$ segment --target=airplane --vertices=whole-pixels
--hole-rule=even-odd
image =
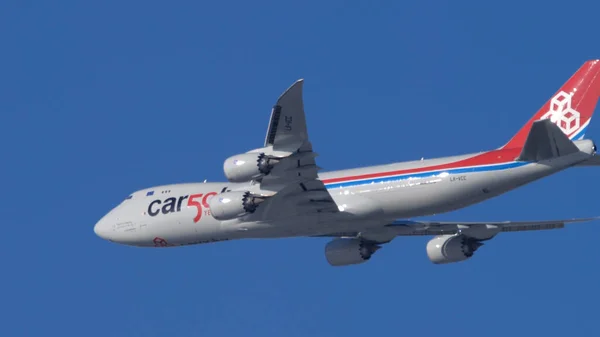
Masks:
[[[331,238],[324,248],[325,260],[332,266],[356,265],[370,260],[375,252],[399,236],[433,236],[425,248],[429,260],[436,265],[469,260],[479,248],[500,233],[558,229],[568,224],[596,220],[591,218],[537,221],[508,221],[450,222],[406,220],[449,212],[476,204],[569,168],[600,165],[594,141],[584,138],[600,94],[600,60],[589,60],[584,63],[517,133],[504,146],[484,152],[327,172],[320,172],[307,131],[302,91],[304,80],[298,80],[281,95],[273,107],[263,146],[227,158],[222,165],[227,182],[185,183],[152,187],[134,192],[98,221],[93,230],[100,238],[119,244],[142,247],[169,247],[211,243],[230,240],[305,237]]]

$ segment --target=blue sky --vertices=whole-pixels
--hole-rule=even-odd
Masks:
[[[469,262],[435,267],[424,253],[427,238],[398,238],[365,264],[347,268],[329,268],[322,253],[327,239],[300,239],[242,241],[160,250],[119,246],[100,239],[93,234],[93,223],[132,191],[159,184],[223,179],[222,160],[263,144],[271,107],[280,93],[298,78],[305,78],[305,105],[309,130],[320,167],[330,170],[481,151],[502,146],[585,60],[600,57],[597,20],[600,3],[549,1],[543,3],[460,1],[413,2],[281,1],[164,2],[152,1],[4,1],[0,2],[0,133],[4,193],[0,196],[3,230],[0,323],[5,336],[59,335],[64,336],[363,336],[367,334],[422,336],[478,334],[483,336],[530,335],[587,335],[596,331],[600,256],[597,246],[600,222],[574,225],[566,230],[498,235]],[[464,220],[524,220],[599,216],[598,197],[600,171],[592,167],[566,171],[487,202],[431,219]],[[600,140],[600,128],[592,121],[587,136]]]

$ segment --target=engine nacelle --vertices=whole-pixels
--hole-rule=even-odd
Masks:
[[[364,240],[349,238],[350,239],[342,238],[334,239],[325,246],[325,255],[329,264],[333,266],[341,266],[359,264],[368,261],[374,252],[381,248],[380,246],[362,241]]]
[[[483,245],[483,244],[475,239],[462,235],[440,235],[442,236],[437,236],[428,242],[426,248],[427,254],[430,260],[435,264],[443,264],[463,261],[469,259],[478,248]]]
[[[227,179],[231,182],[237,183],[242,182],[246,182],[257,179],[269,174],[274,166],[278,161],[278,159],[264,154],[265,153],[246,153],[233,156],[225,160],[224,165],[224,172]]]
[[[212,216],[216,219],[221,221],[234,219],[249,214],[254,213],[260,203],[264,201],[267,197],[256,196],[247,191],[231,191],[218,194],[209,200],[208,203]]]

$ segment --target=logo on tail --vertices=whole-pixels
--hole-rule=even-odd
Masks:
[[[549,106],[549,110],[540,119],[550,119],[552,123],[555,123],[567,136],[579,129],[580,125],[580,113],[572,108],[571,103],[573,94],[569,94],[561,90],[557,95],[552,98]]]
[[[594,113],[595,108],[600,95],[600,60],[588,60],[565,82],[555,94],[551,96],[535,114],[502,148],[520,148],[524,147],[533,124],[539,120],[547,119],[558,127],[569,139],[576,140],[582,139]]]

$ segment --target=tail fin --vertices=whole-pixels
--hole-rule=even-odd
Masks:
[[[563,133],[571,140],[578,140],[583,138],[592,116],[598,99],[600,95],[600,60],[589,60],[582,65],[575,73],[541,108],[513,137],[513,138],[501,148],[521,148],[524,146],[529,133],[534,122],[543,119],[549,119],[558,126]]]

